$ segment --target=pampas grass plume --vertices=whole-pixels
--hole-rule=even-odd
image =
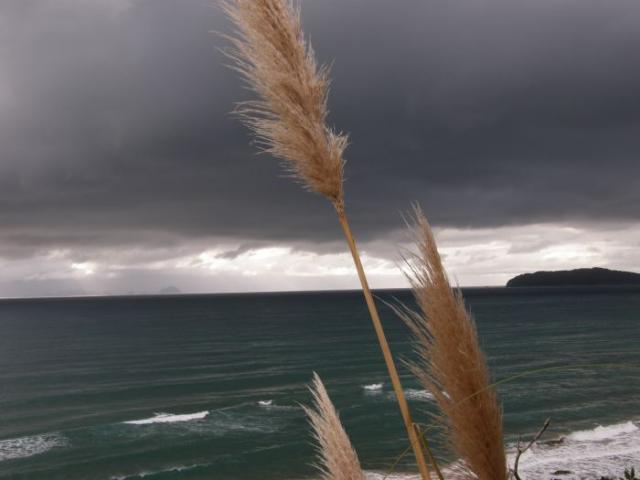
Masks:
[[[503,440],[502,412],[495,392],[490,386],[490,376],[484,355],[479,346],[475,324],[466,309],[461,294],[453,292],[442,264],[430,226],[419,208],[414,207],[415,219],[414,229],[418,250],[412,258],[408,258],[409,278],[420,312],[405,310],[402,316],[412,331],[419,360],[412,365],[412,370],[424,387],[433,394],[442,412],[447,429],[448,440],[453,450],[463,462],[462,470],[463,478],[472,478],[482,480],[507,480],[507,468]]]
[[[347,144],[347,137],[332,130],[327,124],[328,69],[317,65],[313,51],[305,40],[301,26],[299,10],[291,0],[222,0],[223,8],[236,27],[236,35],[229,38],[235,49],[230,54],[235,66],[258,96],[258,100],[241,104],[238,110],[243,120],[252,130],[265,151],[283,160],[287,169],[310,190],[326,196],[334,206],[353,259],[404,422],[422,479],[430,480],[429,472],[395,365],[344,207],[343,174],[344,161],[343,154]]]
[[[340,210],[343,206],[343,153],[347,145],[347,136],[336,133],[327,125],[328,68],[317,66],[312,48],[305,41],[301,26],[299,10],[287,0],[230,0],[221,2],[224,9],[238,29],[236,37],[229,37],[235,48],[231,55],[235,63],[235,67],[244,77],[250,87],[257,93],[261,100],[241,104],[238,110],[243,120],[253,131],[266,152],[284,160],[286,168],[309,189],[325,196]]]
[[[314,408],[304,407],[305,411],[313,428],[319,456],[318,467],[322,475],[321,480],[365,480],[365,476],[361,468],[358,458],[342,425],[338,415],[319,376],[314,374],[313,384],[310,388],[314,401]]]

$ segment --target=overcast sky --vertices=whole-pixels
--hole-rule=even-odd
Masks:
[[[0,296],[152,293],[172,285],[184,292],[327,289],[358,286],[334,214],[326,201],[284,178],[277,161],[256,153],[244,128],[228,113],[236,102],[250,98],[218,50],[226,44],[214,31],[230,33],[230,27],[213,0],[2,0],[0,10]],[[331,124],[351,135],[346,167],[348,208],[374,287],[404,286],[397,264],[398,248],[407,241],[401,216],[417,200],[433,223],[449,270],[461,285],[498,285],[522,271],[598,266],[640,271],[640,5],[636,0],[303,0],[303,24],[321,61],[332,62]]]

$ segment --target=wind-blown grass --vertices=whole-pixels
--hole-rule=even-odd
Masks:
[[[321,480],[365,480],[365,476],[361,468],[359,460],[341,423],[338,415],[319,376],[314,374],[313,384],[310,388],[314,401],[314,408],[304,407],[306,413],[314,430],[314,437],[316,441],[319,459],[317,466],[321,473]]]
[[[222,2],[224,10],[237,27],[236,37],[229,37],[235,48],[230,54],[235,66],[260,99],[242,104],[237,108],[242,119],[252,130],[265,151],[284,160],[287,169],[310,190],[325,195],[334,206],[352,257],[408,435],[423,480],[430,480],[430,475],[395,365],[345,211],[343,185],[343,154],[347,144],[347,136],[335,132],[327,123],[328,69],[317,66],[312,49],[306,42],[302,31],[299,10],[290,0],[227,0]]]
[[[221,0],[224,9],[236,26],[235,36],[229,38],[235,49],[229,54],[234,61],[233,68],[241,74],[259,99],[239,105],[237,112],[256,137],[262,150],[284,161],[287,171],[309,190],[325,196],[334,207],[351,253],[407,432],[423,480],[431,480],[422,449],[406,400],[395,365],[346,215],[343,182],[344,154],[349,138],[328,125],[327,99],[329,82],[329,70],[317,64],[312,48],[306,41],[302,29],[299,10],[292,0]],[[441,422],[448,426],[448,439],[452,449],[461,460],[461,467],[452,475],[456,478],[487,480],[506,480],[508,474],[503,442],[502,414],[483,354],[479,346],[474,322],[466,310],[461,295],[452,291],[428,223],[420,211],[416,211],[416,232],[418,236],[418,254],[411,260],[409,277],[420,312],[402,310],[402,315],[414,334],[418,359],[411,368],[426,389],[433,394],[441,410]],[[358,459],[319,378],[315,377],[313,390],[315,409],[307,409],[320,450],[320,467],[325,480],[360,480],[364,478]]]
[[[285,161],[286,168],[309,189],[325,196],[340,210],[343,205],[343,153],[347,145],[347,137],[332,130],[327,124],[328,68],[317,66],[313,51],[304,38],[301,25],[299,11],[286,1],[278,0],[236,0],[222,2],[223,8],[238,28],[237,37],[230,37],[236,51],[230,53],[235,62],[235,67],[244,77],[249,85],[261,99],[241,104],[238,109],[242,119],[252,130],[266,151]]]
[[[407,260],[409,271],[408,276],[420,313],[404,309],[401,315],[413,333],[418,360],[410,366],[424,387],[433,394],[443,415],[443,422],[447,427],[447,438],[453,450],[462,461],[459,474],[466,478],[476,478],[480,480],[506,480],[508,473],[503,442],[502,412],[494,389],[490,388],[491,382],[488,368],[479,344],[475,324],[466,309],[461,294],[453,292],[442,263],[430,226],[421,211],[416,206],[414,229],[418,251]]]

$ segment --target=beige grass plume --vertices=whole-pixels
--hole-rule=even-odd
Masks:
[[[310,388],[314,401],[314,408],[304,407],[306,413],[313,428],[319,456],[318,467],[322,475],[320,480],[365,480],[365,476],[361,468],[358,458],[342,425],[338,415],[319,376],[314,374],[313,384]]]
[[[420,359],[411,367],[425,388],[433,394],[443,414],[447,429],[447,436],[453,450],[463,462],[463,477],[484,480],[506,480],[507,468],[503,440],[502,413],[495,391],[490,386],[490,376],[484,355],[480,348],[474,322],[466,310],[462,296],[451,289],[430,227],[422,212],[416,206],[414,228],[418,250],[407,262],[410,272],[408,276],[421,313],[407,311],[402,315],[415,336],[415,347]]]
[[[237,27],[236,36],[230,38],[236,50],[230,54],[235,61],[235,69],[241,73],[249,85],[258,95],[260,100],[243,104],[238,108],[244,122],[251,128],[266,151],[284,160],[287,169],[309,189],[327,197],[335,208],[352,256],[408,435],[423,480],[430,480],[429,472],[394,362],[349,224],[344,207],[343,180],[343,153],[347,144],[347,136],[334,132],[327,124],[328,69],[317,65],[311,47],[307,45],[302,31],[299,10],[291,0],[222,0],[223,8]]]
[[[223,2],[223,7],[238,29],[238,36],[231,39],[236,49],[232,54],[237,68],[262,100],[242,104],[239,109],[243,119],[254,132],[263,145],[266,151],[284,160],[288,170],[311,190],[324,195],[340,210],[343,205],[343,152],[347,145],[347,136],[335,133],[327,124],[328,68],[316,66],[313,50],[304,39],[298,10],[285,0],[232,0]]]

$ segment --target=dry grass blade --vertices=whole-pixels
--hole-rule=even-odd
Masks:
[[[402,316],[411,329],[415,337],[415,347],[420,359],[411,367],[414,373],[425,387],[434,395],[441,410],[448,428],[447,434],[452,448],[463,462],[464,477],[482,480],[505,480],[508,476],[503,440],[502,412],[494,389],[490,388],[490,377],[485,358],[479,346],[475,324],[466,310],[462,296],[452,290],[442,264],[430,226],[421,211],[415,207],[415,229],[418,252],[407,261],[410,272],[408,276],[421,313],[406,311]]]
[[[343,152],[347,145],[347,136],[335,132],[327,126],[328,69],[317,66],[312,49],[307,44],[303,36],[298,9],[288,0],[228,0],[222,2],[223,8],[237,27],[237,36],[230,38],[236,49],[231,53],[237,69],[262,100],[241,104],[239,111],[244,121],[254,132],[266,151],[284,160],[288,170],[311,190],[328,197],[339,211],[343,206]]]
[[[352,446],[346,433],[343,428],[338,415],[319,376],[314,374],[313,384],[310,389],[314,399],[314,408],[304,407],[314,431],[314,436],[317,443],[319,455],[319,468],[322,473],[322,480],[365,480],[365,476],[362,470],[356,453]]]

